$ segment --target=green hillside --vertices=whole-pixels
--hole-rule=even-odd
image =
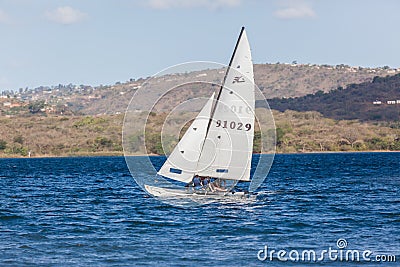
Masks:
[[[71,156],[94,155],[123,155],[121,138],[123,115],[104,115],[100,116],[52,116],[44,117],[36,116],[28,117],[0,118],[0,157],[27,157],[30,151],[31,156]],[[400,151],[400,130],[367,122],[345,120],[341,121],[325,118],[318,112],[304,112],[286,111],[283,113],[274,111],[274,116],[277,129],[277,153],[328,151],[362,151],[375,150]],[[166,113],[152,114],[146,129],[146,138],[140,130],[134,132],[127,138],[132,145],[136,142],[143,142],[145,137],[148,153],[163,154],[160,137],[161,126],[166,117]],[[176,144],[176,140],[167,136],[166,148],[169,149]],[[144,147],[140,147],[135,153],[140,154],[146,153]],[[137,120],[144,120],[142,113],[137,113]],[[254,152],[259,152],[256,138]],[[255,136],[259,137],[256,131]]]
[[[343,65],[331,66],[284,64],[259,64],[254,66],[256,82],[267,98],[275,98],[269,101],[271,107],[279,111],[274,111],[277,132],[277,152],[353,151],[364,151],[375,150],[396,151],[400,150],[400,102],[400,74],[389,76],[400,71],[387,68],[370,69],[366,68],[355,68]],[[26,88],[17,92],[9,91],[2,92],[0,100],[0,157],[54,156],[109,155],[122,155],[123,151],[121,138],[123,115],[133,94],[143,86],[145,79],[131,80],[124,83],[119,82],[111,86],[60,85],[52,87]],[[146,129],[146,137],[139,129],[128,137],[131,144],[141,144],[146,138],[147,152],[162,155],[163,151],[160,140],[160,131],[166,116],[165,110],[170,110],[185,99],[190,99],[200,95],[209,95],[210,91],[219,89],[209,84],[189,83],[189,87],[184,90],[178,87],[171,91],[156,104]],[[217,83],[224,75],[224,70],[206,70],[189,73],[168,75],[157,78],[155,90],[146,90],[138,103],[144,106],[150,101],[150,97],[159,96],[159,89],[169,85],[184,83],[198,77],[207,77]],[[177,142],[175,137],[167,136],[165,146],[170,150]],[[137,120],[146,120],[139,105],[134,111]],[[133,153],[142,154],[146,151],[144,146],[136,145]],[[259,152],[258,140],[255,140],[254,152]],[[177,121],[172,124],[180,130],[183,126]],[[379,99],[382,104],[372,104]]]
[[[341,87],[337,89],[327,93],[320,91],[314,94],[310,94],[302,97],[285,99],[273,99],[268,101],[271,108],[281,111],[289,110],[304,111],[318,111],[326,117],[341,120],[349,120],[358,119],[364,121],[387,121],[396,123],[400,121],[400,74],[384,77],[376,77],[370,82],[366,82],[358,84],[350,84],[345,89]]]

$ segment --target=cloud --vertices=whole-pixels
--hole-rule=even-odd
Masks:
[[[81,21],[87,17],[87,14],[68,6],[63,6],[65,7],[58,7],[58,8],[54,10],[48,11],[45,13],[46,17],[51,21],[65,25],[77,23]]]
[[[11,19],[7,13],[0,9],[0,23],[5,24],[9,24],[11,21]]]
[[[316,17],[316,14],[310,5],[302,1],[288,1],[290,2],[285,2],[283,3],[283,7],[274,12],[275,17],[282,19],[295,19],[312,18]]]
[[[146,5],[152,8],[157,9],[166,9],[181,8],[179,9],[186,8],[204,8],[208,9],[213,10],[224,8],[231,8],[239,6],[241,4],[241,0],[146,0]]]

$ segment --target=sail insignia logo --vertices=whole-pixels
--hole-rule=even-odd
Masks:
[[[243,76],[238,76],[234,77],[232,84],[233,83],[238,83],[245,82],[245,80]]]

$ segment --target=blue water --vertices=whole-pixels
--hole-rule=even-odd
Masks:
[[[345,238],[348,244],[347,249],[370,250],[375,254],[395,255],[397,262],[382,264],[389,266],[400,266],[400,153],[348,153],[334,154],[277,155],[269,176],[259,190],[258,201],[253,203],[215,204],[184,209],[170,206],[147,196],[136,184],[130,175],[123,157],[24,159],[0,159],[0,266],[206,266],[330,266],[354,266],[354,263],[325,260],[320,262],[282,262],[274,255],[273,260],[260,261],[256,254],[266,246],[270,249],[286,251],[312,249],[318,251],[330,248],[337,249],[336,242],[339,238]],[[377,263],[363,262],[363,266],[373,266]],[[158,164],[163,161],[156,158],[154,162]]]

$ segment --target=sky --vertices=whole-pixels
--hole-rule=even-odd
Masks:
[[[400,1],[393,0],[117,0],[0,0],[0,91],[62,84],[109,85],[131,79],[150,76],[170,66],[190,61],[209,61],[228,64],[241,27],[245,26],[252,50],[253,63],[289,63],[296,61],[300,64],[345,64],[353,66],[371,67],[388,66],[395,68],[400,67],[400,36],[398,29],[400,22]]]

